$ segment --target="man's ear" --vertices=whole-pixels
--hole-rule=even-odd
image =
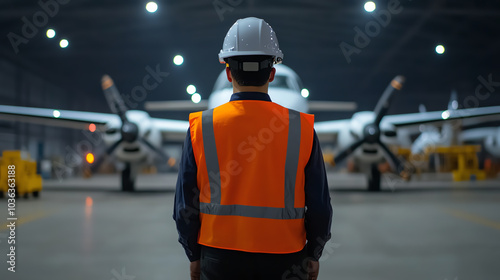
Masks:
[[[230,68],[226,66],[226,73],[228,81],[232,83],[232,79],[233,81],[231,73]]]
[[[270,74],[269,81],[269,82],[273,82],[273,81],[275,77],[276,69],[273,67]]]

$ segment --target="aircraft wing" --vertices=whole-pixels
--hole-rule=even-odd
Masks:
[[[500,106],[493,106],[491,107],[485,107],[466,109],[439,111],[419,113],[395,115],[385,116],[382,120],[382,122],[387,122],[397,127],[397,128],[402,127],[413,126],[423,124],[429,124],[431,123],[437,125],[447,121],[465,119],[480,119],[481,122],[488,120],[500,119]]]
[[[180,142],[184,141],[187,131],[189,127],[189,121],[172,120],[166,119],[152,118],[153,125],[162,133],[162,138],[167,141],[171,141]]]
[[[102,127],[109,122],[119,120],[118,116],[114,114],[100,113],[65,110],[58,110],[43,108],[39,108],[15,106],[0,105],[0,119],[10,121],[19,121],[36,124],[47,125],[78,129],[88,129],[88,124],[93,123],[98,127]]]
[[[193,112],[206,110],[208,107],[208,100],[202,100],[198,103],[194,103],[189,100],[177,100],[175,101],[151,101],[145,102],[145,109],[148,111],[188,111]]]
[[[18,121],[36,124],[77,129],[88,129],[88,125],[92,123],[101,128],[110,122],[116,123],[120,123],[120,119],[116,114],[100,113],[66,110],[58,110],[42,108],[0,105],[0,120],[14,121]],[[157,127],[165,140],[183,141],[186,135],[187,130],[189,126],[189,122],[185,121],[152,118],[155,127]]]
[[[310,112],[324,112],[345,111],[353,111],[357,109],[357,103],[353,102],[330,101],[308,101],[308,108]]]

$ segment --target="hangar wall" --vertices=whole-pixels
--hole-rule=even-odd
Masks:
[[[69,92],[23,67],[15,64],[6,59],[0,58],[0,105],[6,105],[69,109],[68,105],[73,103]],[[77,137],[77,133],[73,130],[11,121],[0,120],[0,151],[4,150],[13,149],[30,152],[31,158],[38,160],[39,162],[41,154],[46,159],[64,155],[65,151],[74,141]]]

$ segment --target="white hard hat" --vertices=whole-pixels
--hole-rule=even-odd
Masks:
[[[219,60],[221,63],[225,63],[224,59],[229,57],[240,56],[263,55],[268,55],[273,57],[275,63],[280,63],[283,58],[283,53],[279,48],[279,44],[275,33],[271,26],[268,23],[261,19],[253,17],[246,18],[237,20],[233,26],[229,30],[224,40],[223,46],[219,54]]]

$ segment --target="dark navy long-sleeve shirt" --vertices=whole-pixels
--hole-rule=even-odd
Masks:
[[[331,224],[333,212],[330,201],[330,197],[323,157],[319,142],[315,131],[314,134],[313,145],[309,160],[305,168],[305,203],[306,207],[305,220],[305,224],[307,239],[307,255],[317,261],[320,257],[326,243],[331,237]],[[174,211],[173,217],[176,223],[179,236],[179,240],[186,252],[186,254],[190,261],[195,261],[200,259],[201,245],[198,244],[198,236],[201,224],[199,216],[199,190],[197,186],[197,169],[191,141],[190,130],[188,129],[187,135],[185,141],[180,164],[175,196]],[[240,92],[232,95],[230,101],[241,100],[250,100],[271,101],[268,94],[253,92]]]

